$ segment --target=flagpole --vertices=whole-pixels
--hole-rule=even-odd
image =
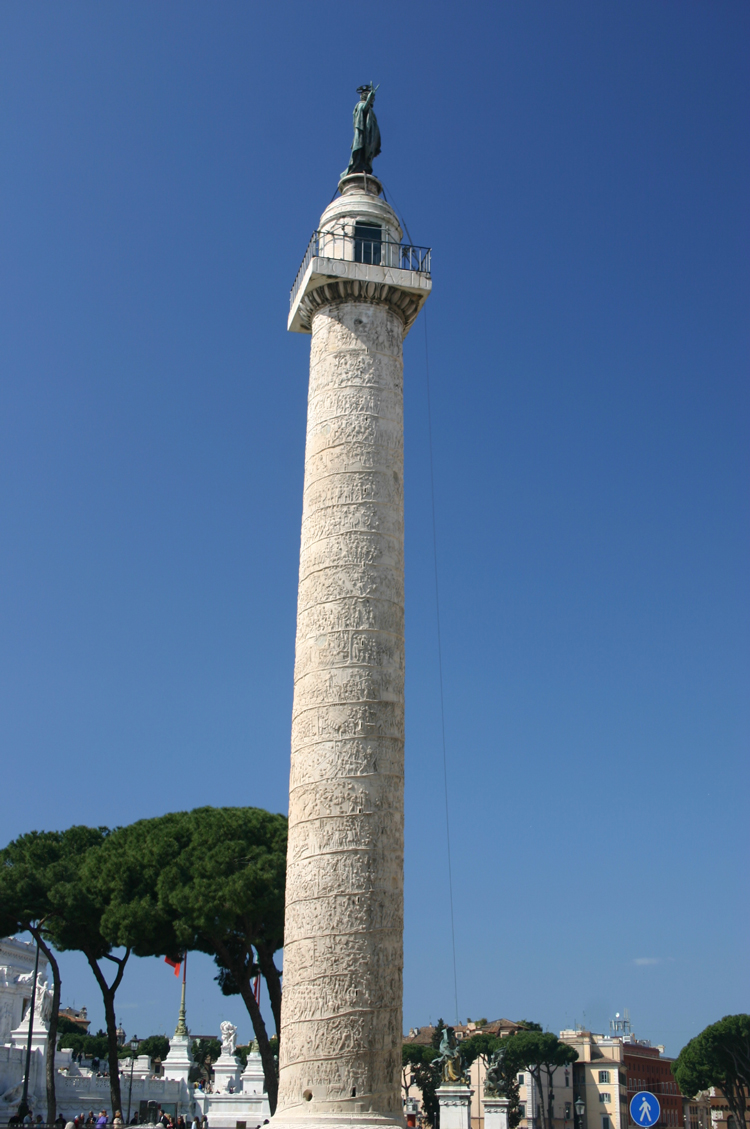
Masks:
[[[180,1008],[177,1027],[175,1031],[175,1036],[187,1036],[188,1033],[186,1025],[186,978],[187,956],[186,950],[183,960],[183,976]]]

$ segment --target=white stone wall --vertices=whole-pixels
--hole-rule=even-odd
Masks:
[[[401,1120],[400,1069],[402,1026],[404,651],[402,346],[405,319],[390,306],[365,300],[335,303],[319,308],[313,317],[295,668],[279,1106],[277,1116],[380,1115]]]

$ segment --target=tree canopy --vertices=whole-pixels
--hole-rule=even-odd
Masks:
[[[554,1076],[558,1068],[570,1065],[578,1058],[577,1051],[550,1032],[543,1032],[538,1024],[525,1023],[525,1029],[505,1037],[502,1044],[506,1051],[505,1069],[515,1073],[523,1067],[529,1071],[536,1087],[541,1113],[542,1129],[549,1129],[553,1124]],[[547,1084],[547,1100],[545,1109],[544,1086],[545,1079]]]
[[[271,1111],[275,1109],[277,1088],[276,1057],[278,1038],[270,1039],[251,982],[260,974],[265,980],[277,1033],[280,1027],[281,975],[273,956],[283,945],[287,818],[255,808],[203,808],[140,821],[114,830],[76,826],[60,832],[33,832],[11,843],[0,854],[0,925],[6,934],[30,929],[51,963],[55,988],[48,1064],[48,1121],[54,1120],[54,1055],[61,975],[53,951],[78,950],[85,955],[101,991],[104,1004],[112,1107],[121,1108],[115,1000],[130,954],[179,956],[192,948],[211,954],[217,964],[219,985],[224,994],[240,994],[249,1013],[259,1047]],[[88,1053],[85,1033],[67,1032],[60,1044]]]
[[[412,1084],[418,1088],[422,1096],[422,1107],[425,1119],[430,1126],[436,1127],[439,1122],[439,1103],[436,1092],[440,1084],[440,1070],[432,1065],[436,1052],[434,1047],[405,1042],[402,1046],[402,1081],[407,1095]]]
[[[707,1027],[684,1047],[672,1065],[672,1071],[682,1092],[691,1097],[712,1086],[720,1088],[724,1094],[735,1119],[736,1129],[744,1127],[748,1092],[750,1092],[750,1015],[742,1013],[727,1016]]]
[[[461,1055],[465,1065],[469,1066],[477,1059],[481,1059],[486,1067],[489,1063],[492,1055],[502,1046],[505,1050],[509,1045],[509,1036],[499,1037],[487,1032],[480,1031],[460,1043]],[[508,1111],[508,1129],[516,1129],[522,1119],[520,1104],[520,1089],[518,1081],[518,1065],[513,1055],[506,1054],[503,1060],[501,1075],[502,1087],[509,1102]]]
[[[62,948],[59,938],[66,925],[68,889],[77,884],[80,860],[91,845],[99,841],[102,829],[75,827],[66,832],[31,832],[17,838],[0,852],[0,903],[2,907],[2,935],[25,931],[30,932],[48,960],[52,975],[53,993],[45,1062],[48,1124],[54,1122],[56,1111],[55,1078],[55,1056],[61,988],[60,969],[52,948]]]
[[[251,982],[259,972],[265,979],[277,1031],[280,1027],[281,975],[272,958],[283,943],[287,818],[255,808],[203,808],[140,821],[111,833],[98,858],[99,880],[108,887],[108,902],[102,918],[102,927],[113,944],[124,945],[139,955],[161,954],[174,955],[192,949],[212,954],[217,964],[219,985],[226,994],[239,993],[248,1010],[259,1046],[271,1112],[276,1104],[277,1080],[275,1056]]]

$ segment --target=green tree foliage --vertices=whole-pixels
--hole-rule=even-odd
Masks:
[[[206,1082],[211,1079],[213,1063],[221,1056],[221,1040],[201,1038],[194,1041],[191,1048],[193,1059],[193,1066],[190,1072],[189,1081],[194,1082],[199,1081],[202,1077]]]
[[[108,1057],[108,1043],[106,1033],[102,1031],[94,1035],[83,1033],[79,1028],[78,1032],[66,1032],[59,1038],[58,1049],[69,1049],[73,1051],[74,1056],[81,1055],[86,1058],[96,1058],[106,1061]]]
[[[403,1043],[402,1048],[402,1080],[407,1097],[411,1085],[415,1085],[420,1091],[422,1098],[422,1108],[426,1120],[433,1129],[438,1129],[439,1121],[439,1102],[435,1092],[440,1084],[440,1071],[432,1065],[436,1050],[432,1045],[428,1046],[412,1043]]]
[[[137,822],[111,834],[99,859],[100,879],[108,885],[109,901],[101,925],[113,944],[126,945],[138,955],[161,953],[173,955],[193,948],[211,954],[217,963],[219,984],[225,994],[240,994],[249,1013],[259,1047],[271,1112],[275,1111],[278,1082],[275,1056],[251,983],[259,971],[265,980],[276,1027],[280,1029],[281,975],[272,958],[283,943],[287,818],[255,808],[203,808]]]
[[[70,838],[86,849],[86,834],[76,834],[87,829],[72,829],[72,833],[50,832],[31,832],[16,839],[0,852],[0,903],[3,909],[2,935],[26,931],[30,933],[48,960],[52,975],[53,993],[46,1054],[46,1077],[47,1121],[51,1125],[56,1115],[55,1074],[55,1052],[58,1032],[61,985],[60,969],[50,942],[61,924],[61,914],[65,911],[55,892],[69,880],[76,867],[70,848]]]
[[[560,1041],[552,1032],[543,1032],[537,1024],[525,1023],[526,1029],[506,1037],[502,1042],[506,1051],[505,1064],[506,1068],[516,1073],[520,1069],[527,1069],[531,1075],[536,1087],[541,1112],[542,1129],[551,1129],[553,1124],[554,1076],[557,1069],[571,1064],[579,1058],[575,1049]],[[545,1079],[547,1083],[547,1101],[545,1109],[543,1084]]]
[[[100,869],[101,849],[110,834],[109,829],[74,826],[63,832],[45,834],[57,836],[59,857],[53,883],[49,891],[51,912],[44,925],[45,935],[58,951],[74,950],[84,953],[102,994],[106,1023],[110,1097],[113,1109],[121,1108],[121,1099],[115,997],[122,980],[131,949],[127,948],[122,956],[111,951],[117,947],[103,931],[103,915],[109,901],[109,891]],[[114,976],[108,977],[109,967],[105,961],[114,966]]]
[[[735,1120],[736,1129],[744,1129],[747,1104],[747,1095],[750,1090],[750,1015],[742,1013],[725,1017],[706,1028],[686,1045],[672,1065],[672,1071],[683,1094],[691,1097],[712,1086],[719,1087],[724,1094]]]
[[[461,1054],[464,1064],[468,1067],[477,1059],[481,1059],[486,1069],[492,1055],[502,1046],[508,1046],[508,1037],[503,1038],[484,1032],[479,1032],[460,1043]],[[518,1081],[518,1070],[514,1057],[506,1055],[503,1062],[502,1081],[505,1094],[509,1101],[508,1114],[509,1129],[516,1129],[522,1119],[520,1107],[520,1087]]]
[[[165,1035],[158,1034],[150,1036],[143,1040],[139,1041],[136,1056],[146,1055],[151,1059],[159,1059],[162,1063],[166,1058],[170,1049],[170,1041]]]

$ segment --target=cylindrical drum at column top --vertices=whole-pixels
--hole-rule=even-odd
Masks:
[[[401,1120],[400,1081],[402,989],[403,871],[404,616],[402,347],[405,325],[403,314],[387,300],[368,300],[364,290],[357,300],[323,303],[313,314],[295,666],[278,1120],[296,1116]]]

